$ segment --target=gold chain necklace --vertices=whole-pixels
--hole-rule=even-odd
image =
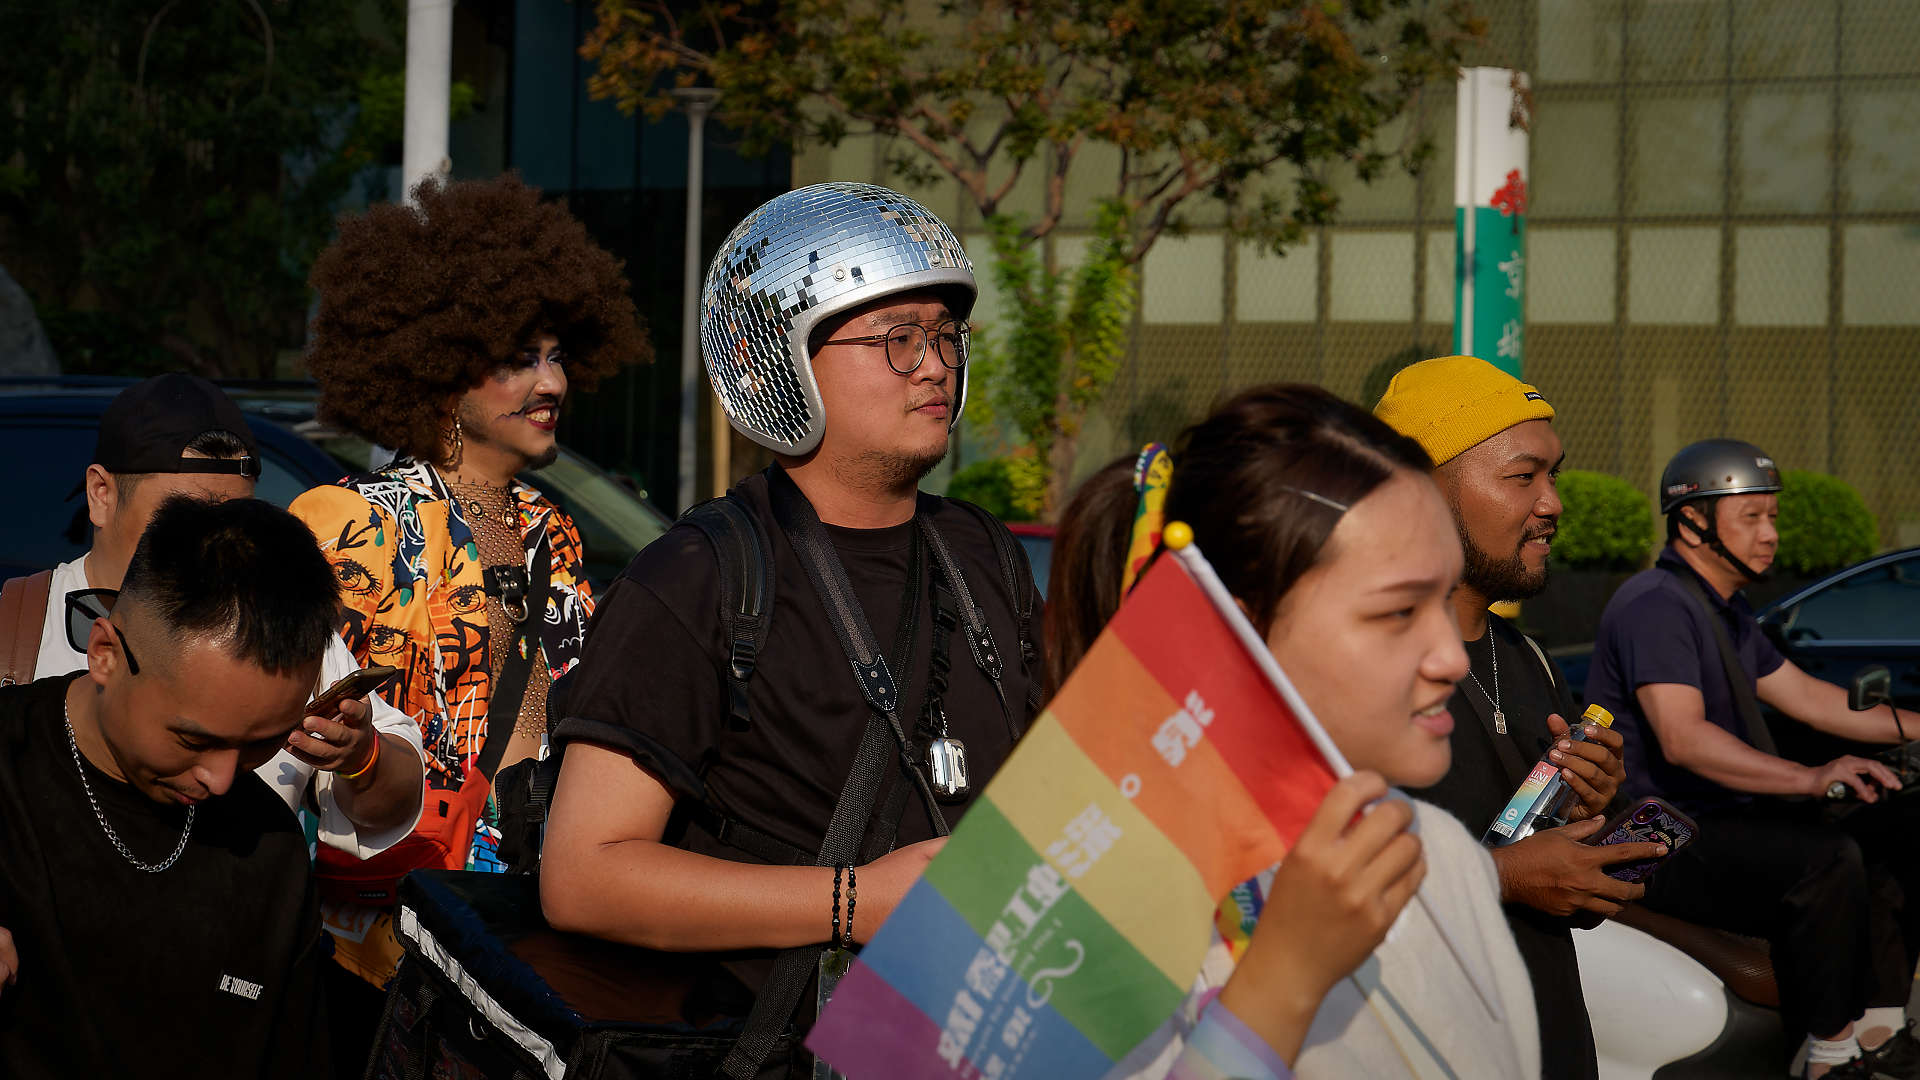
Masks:
[[[511,486],[496,485],[484,482],[464,482],[448,479],[446,485],[450,493],[471,524],[501,524],[517,530],[520,523],[516,495]]]

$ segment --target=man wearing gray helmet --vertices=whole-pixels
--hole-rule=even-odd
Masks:
[[[1655,566],[1622,585],[1603,613],[1587,688],[1589,699],[1612,710],[1623,736],[1630,797],[1662,796],[1698,820],[1699,834],[1650,881],[1644,904],[1675,917],[1769,939],[1788,1030],[1808,1032],[1807,1077],[1920,1077],[1920,1048],[1901,1012],[1913,986],[1915,943],[1920,940],[1920,875],[1909,853],[1920,813],[1912,799],[1886,800],[1866,778],[1894,791],[1898,777],[1879,762],[1851,755],[1811,767],[1778,756],[1756,701],[1822,731],[1860,742],[1894,743],[1920,731],[1920,716],[1903,710],[1849,711],[1846,690],[1810,676],[1780,654],[1761,632],[1740,589],[1764,575],[1777,549],[1779,473],[1772,459],[1752,444],[1718,438],[1691,445],[1674,457],[1663,474],[1659,496],[1670,539]],[[1819,796],[1833,783],[1845,784],[1872,805],[1829,825],[1813,805],[1783,801],[1780,796]]]
[[[793,1067],[775,1035],[810,1023],[840,945],[865,942],[909,887],[1032,718],[1042,672],[1032,630],[1037,590],[1005,528],[976,508],[919,492],[918,483],[943,456],[966,396],[968,319],[977,291],[970,263],[950,229],[922,206],[885,188],[835,182],[788,192],[756,210],[723,242],[705,278],[701,334],[708,373],[735,429],[774,451],[777,463],[701,509],[642,553],[605,594],[579,669],[565,682],[555,743],[566,751],[544,840],[542,906],[555,927],[663,950],[731,954],[695,993],[722,1013],[749,1017],[725,1070],[738,1077]],[[734,612],[744,602],[765,613],[744,629]]]

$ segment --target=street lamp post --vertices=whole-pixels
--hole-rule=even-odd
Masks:
[[[681,408],[679,438],[677,503],[682,511],[700,498],[696,489],[698,407],[703,395],[700,367],[699,302],[701,287],[701,223],[704,177],[704,124],[720,93],[714,88],[675,89],[672,94],[685,106],[688,117],[687,185],[683,279],[683,328],[681,358]],[[712,439],[715,495],[724,491],[727,471],[726,454],[727,425],[724,414],[716,409]]]
[[[402,182],[402,198],[410,203],[413,187],[426,177],[447,177],[451,168],[448,147],[451,71],[453,0],[409,0],[406,26]]]

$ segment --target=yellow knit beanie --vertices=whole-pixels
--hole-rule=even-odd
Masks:
[[[1536,389],[1483,360],[1469,356],[1448,356],[1415,363],[1395,375],[1373,413],[1403,434],[1418,442],[1438,466],[1494,435],[1527,420],[1554,418],[1554,410]]]

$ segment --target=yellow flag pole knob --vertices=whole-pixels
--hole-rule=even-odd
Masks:
[[[1171,550],[1180,550],[1189,546],[1193,541],[1193,533],[1191,527],[1180,521],[1167,522],[1162,532],[1162,541],[1165,547]]]

